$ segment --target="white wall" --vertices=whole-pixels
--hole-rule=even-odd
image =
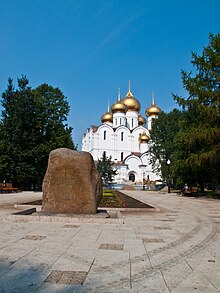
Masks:
[[[118,126],[122,125],[126,126],[127,122],[126,116],[125,113],[123,113],[117,112],[113,114],[113,128],[120,127]]]
[[[150,136],[148,129],[142,126],[139,126],[135,128],[135,130],[134,128],[132,132],[133,138],[133,148],[134,150],[132,151],[136,152],[140,152],[139,136],[139,134],[143,134],[141,133],[146,132],[146,134]]]
[[[129,156],[125,161],[125,164],[129,165],[128,166],[128,174],[133,173],[135,174],[135,181],[142,181],[142,171],[139,167],[142,163],[139,157],[133,155]]]
[[[134,111],[127,111],[126,115],[123,113],[113,113],[113,122],[114,130],[110,123],[105,123],[98,127],[97,131],[93,133],[93,127],[88,128],[82,140],[82,150],[90,152],[95,160],[100,159],[105,151],[107,158],[111,156],[113,161],[122,161],[121,153],[123,153],[123,159],[127,165],[117,165],[118,175],[114,178],[121,183],[128,181],[130,172],[135,173],[135,180],[138,182],[142,182],[144,173],[146,179],[148,174],[151,181],[152,180],[161,179],[158,175],[154,174],[149,161],[149,156],[148,152],[149,144],[145,143],[139,144],[139,134],[146,132],[147,136],[151,136],[147,128],[143,126],[138,126],[138,113]],[[140,157],[130,154],[133,152],[144,154]],[[148,117],[148,124],[151,125],[152,117]],[[117,128],[116,125],[116,120],[117,118]],[[133,127],[132,124],[132,118],[133,120]],[[125,126],[126,122],[128,127]],[[123,134],[123,141],[122,138],[122,132]]]
[[[127,127],[131,130],[138,126],[138,112],[134,111],[127,111],[126,113],[127,123]]]

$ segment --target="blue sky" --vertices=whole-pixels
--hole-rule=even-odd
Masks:
[[[71,107],[68,123],[74,128],[73,139],[80,146],[83,133],[91,124],[100,125],[100,116],[106,112],[108,99],[112,105],[117,99],[118,86],[121,88],[121,96],[124,97],[128,88],[128,80],[131,80],[131,89],[134,95],[141,103],[141,113],[145,114],[145,110],[151,103],[151,94],[154,90],[156,104],[165,111],[169,111],[176,107],[172,97],[172,93],[184,94],[180,73],[181,69],[191,70],[190,60],[192,51],[200,53],[208,43],[208,32],[216,33],[220,32],[220,0],[186,0],[182,1],[162,0],[77,0],[0,0],[0,93],[5,90],[9,76],[16,82],[17,78],[24,74],[28,77],[32,87],[47,83],[62,90]]]

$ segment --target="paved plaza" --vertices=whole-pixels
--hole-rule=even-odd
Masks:
[[[220,201],[197,198],[182,197],[172,194],[142,191],[123,191],[128,195],[156,207],[157,211],[117,211],[118,219],[96,219],[78,222],[69,219],[54,221],[50,219],[35,220],[28,216],[10,216],[19,210],[14,205],[21,208],[23,203],[40,199],[43,194],[39,193],[26,192],[14,194],[0,194],[0,293],[14,292],[59,293],[79,292],[100,293],[111,292],[115,293],[144,292],[176,292],[180,293],[191,292],[220,292]]]

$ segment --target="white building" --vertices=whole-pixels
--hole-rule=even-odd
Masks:
[[[153,171],[150,162],[149,145],[151,125],[152,119],[157,117],[161,110],[154,103],[154,99],[153,97],[151,106],[146,109],[146,114],[148,117],[148,126],[146,129],[146,119],[140,115],[140,111],[141,107],[139,101],[135,99],[130,89],[130,81],[128,91],[123,100],[121,100],[119,91],[117,102],[111,106],[111,112],[108,104],[108,111],[101,117],[102,124],[99,126],[92,126],[86,130],[82,140],[82,150],[91,153],[95,161],[101,158],[104,151],[107,157],[111,157],[118,174],[115,178],[116,183],[125,183],[129,181],[136,182],[143,182],[143,179],[153,181],[161,179]]]

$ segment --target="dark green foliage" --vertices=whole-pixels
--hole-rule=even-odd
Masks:
[[[24,76],[18,80],[18,89],[14,90],[11,79],[9,79],[7,89],[2,96],[2,104],[3,108],[2,117],[1,145],[0,156],[1,179],[6,179],[6,181],[27,182],[35,177],[36,175],[35,169],[33,165],[32,150],[35,141],[34,132],[34,120],[35,104],[33,94],[28,84],[28,79]]]
[[[46,84],[42,84],[33,91],[35,97],[36,105],[36,134],[37,142],[35,150],[35,157],[37,161],[37,165],[40,173],[41,171],[41,176],[44,176],[47,164],[48,156],[51,150],[61,147],[67,147],[65,148],[75,149],[71,136],[72,128],[66,124],[67,118],[69,111],[69,106],[66,98],[60,90],[59,88],[54,88]]]
[[[154,169],[161,171],[163,179],[167,179],[170,175],[175,182],[182,186],[186,182],[190,185],[198,184],[202,191],[206,183],[211,183],[213,190],[219,184],[220,178],[220,94],[220,34],[214,35],[210,34],[210,40],[209,44],[203,51],[201,57],[194,53],[192,55],[192,63],[195,70],[189,73],[182,71],[182,76],[183,86],[189,94],[186,98],[174,95],[174,100],[183,108],[182,112],[175,110],[167,114],[161,113],[158,118],[153,121],[151,135],[152,143],[151,152],[153,155],[152,161]],[[167,165],[168,158],[171,162],[170,166]]]
[[[174,139],[179,130],[179,122],[185,114],[175,108],[172,112],[168,113],[161,112],[158,117],[158,119],[154,119],[152,124],[151,139],[152,144],[150,149],[151,155],[151,162],[153,166],[154,171],[158,172],[158,173],[162,174],[162,178],[166,181],[170,181],[170,179],[173,179],[173,157],[175,150],[174,143]],[[170,165],[166,164],[169,159],[171,161]]]
[[[108,186],[109,184],[109,183],[113,182],[114,178],[114,177],[117,173],[117,171],[113,169],[113,162],[111,161],[111,157],[107,157],[105,152],[103,152],[103,155],[101,159],[99,160],[98,161],[97,165],[97,169],[102,179],[102,182],[104,186]]]
[[[28,85],[28,79],[23,75],[18,81],[18,89],[15,90],[11,80],[9,77],[7,89],[2,95],[2,103],[3,109],[2,114],[2,118],[0,126],[1,130],[0,147],[0,180],[4,180],[22,188],[40,188],[46,169],[49,152],[55,148],[62,147],[75,148],[71,138],[71,133],[72,129],[65,124],[69,110],[68,102],[60,90],[44,84],[33,90]]]
[[[187,111],[188,115],[186,119],[181,123],[180,131],[175,140],[175,145],[177,153],[177,169],[179,177],[185,177],[180,173],[180,168],[188,171],[192,176],[191,180],[196,181],[203,190],[204,183],[211,182],[214,190],[220,178],[220,125],[220,80],[220,34],[214,35],[210,34],[210,40],[209,44],[203,51],[201,57],[194,53],[192,55],[192,63],[196,73],[188,73],[182,70],[182,78],[184,87],[190,95],[185,98],[174,95],[174,100]]]

